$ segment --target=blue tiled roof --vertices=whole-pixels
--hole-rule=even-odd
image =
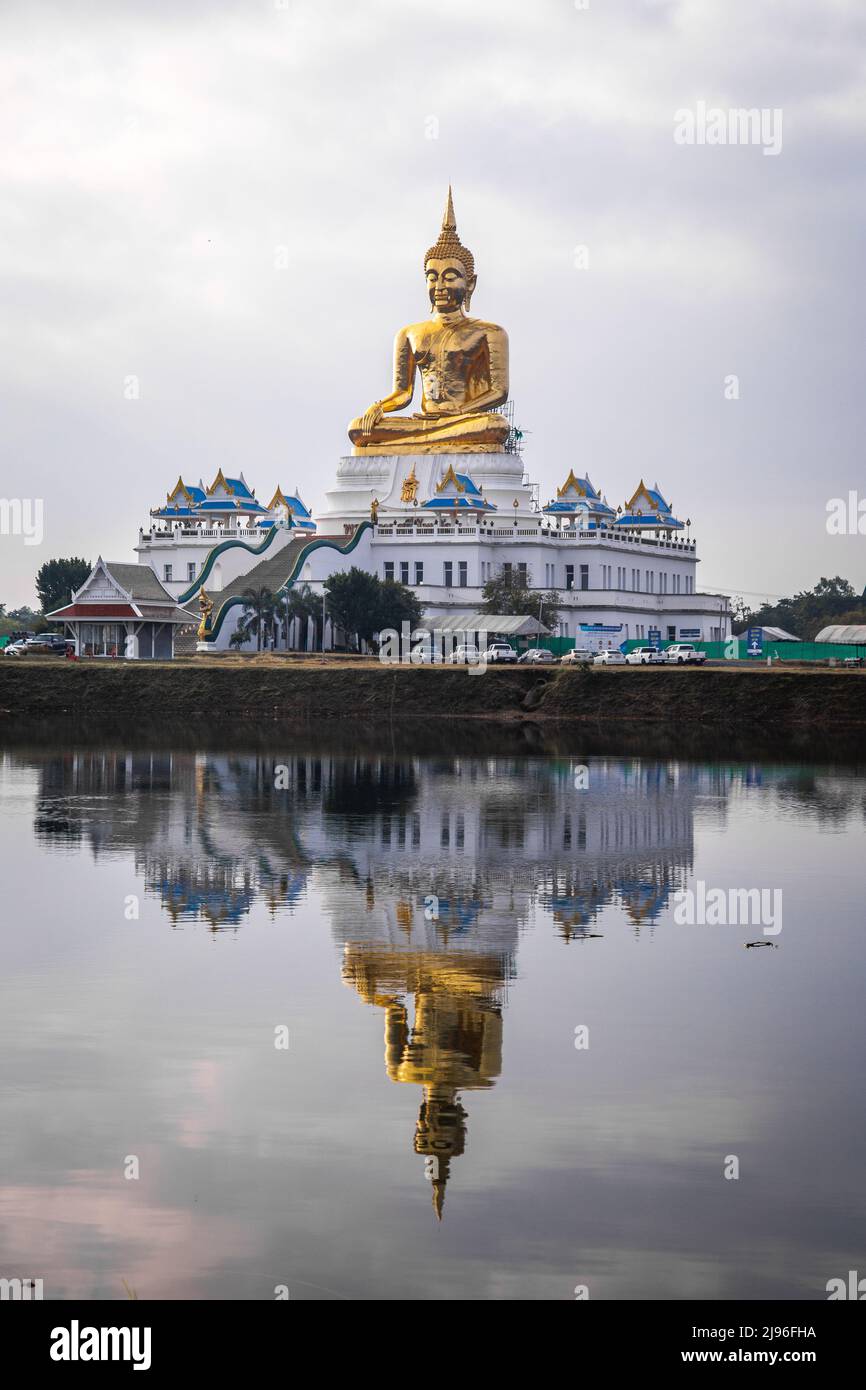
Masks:
[[[662,529],[684,529],[684,523],[674,517],[668,512],[650,513],[625,513],[614,523],[618,526],[628,525]]]
[[[592,514],[615,515],[614,509],[596,497],[589,499],[579,498],[572,502],[560,499],[550,502],[541,509],[547,514],[575,514],[579,512],[587,512]]]
[[[265,508],[248,494],[251,500],[231,498],[220,500],[209,500],[202,503],[196,511],[219,511],[234,510],[248,512],[265,512]]]
[[[442,496],[429,499],[421,504],[422,509],[436,509],[445,510],[464,509],[476,511],[481,510],[496,510],[495,505],[484,499],[476,488],[471,502],[464,494],[448,497]]]
[[[232,488],[236,495],[239,495],[244,498],[253,499],[253,495],[245,483],[240,478],[226,478],[227,485]]]

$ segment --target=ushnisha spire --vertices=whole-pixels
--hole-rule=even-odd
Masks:
[[[475,275],[474,259],[471,251],[462,244],[457,233],[451,185],[449,184],[447,199],[440,233],[436,244],[427,251],[424,260],[425,268],[430,258],[443,259],[452,258],[460,260],[469,278]]]

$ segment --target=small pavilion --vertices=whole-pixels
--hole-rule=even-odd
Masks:
[[[178,628],[194,625],[191,615],[177,605],[148,565],[108,563],[100,557],[84,584],[72,596],[69,604],[46,615],[50,621],[63,625],[74,639],[76,656],[113,657],[166,660],[174,657],[175,634]]]

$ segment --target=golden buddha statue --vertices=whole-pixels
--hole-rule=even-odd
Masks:
[[[472,253],[458,239],[450,186],[439,239],[425,256],[424,269],[433,316],[398,331],[394,348],[393,391],[351,422],[348,432],[356,455],[436,452],[498,452],[503,448],[509,431],[508,421],[496,411],[508,398],[508,339],[504,328],[469,316],[468,312],[477,281]],[[417,369],[422,379],[421,413],[394,417],[393,413],[412,403]]]

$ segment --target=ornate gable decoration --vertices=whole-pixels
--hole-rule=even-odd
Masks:
[[[172,492],[167,495],[166,505],[171,506],[175,504],[179,494],[183,497],[187,505],[193,505],[193,497],[184,484],[182,477],[179,477],[176,485]]]
[[[288,500],[283,493],[279,484],[272,498],[267,507],[266,511],[273,511],[278,506],[285,507],[288,511],[292,511]]]
[[[227,496],[234,496],[234,490],[225,477],[221,468],[220,468],[216,477],[213,483],[207,490],[207,494],[209,497],[214,495],[217,490],[221,487],[225,492]]]
[[[120,601],[131,602],[131,595],[120,586],[100,556],[83,586],[73,594],[72,602],[115,602]]]
[[[654,511],[659,511],[659,504],[650,494],[642,478],[638,487],[630,500],[626,503],[626,513],[634,513],[635,505],[641,498],[644,499],[650,509]]]
[[[561,487],[557,488],[557,496],[561,498],[570,490],[575,491],[579,497],[587,497],[587,490],[584,482],[576,477],[572,468],[567,478]]]
[[[448,469],[436,489],[437,494],[442,494],[449,485],[453,485],[458,494],[463,494],[465,490],[464,484],[461,483],[454,470],[453,464],[449,464]]]

